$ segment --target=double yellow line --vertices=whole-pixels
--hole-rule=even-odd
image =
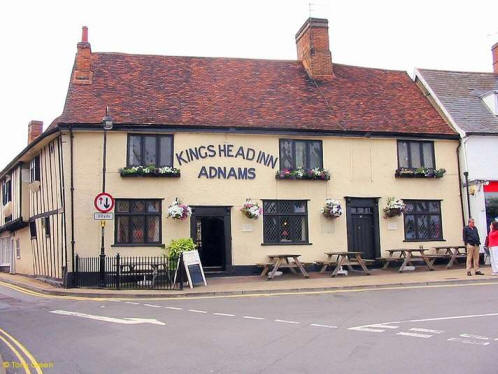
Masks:
[[[3,341],[6,345],[13,353],[17,358],[18,361],[15,363],[20,366],[15,368],[20,368],[24,369],[26,374],[30,374],[34,372],[38,374],[43,374],[42,370],[39,366],[38,361],[34,357],[21,343],[8,333],[4,330],[0,328],[0,341]],[[0,364],[5,368],[11,367],[11,362],[5,361]]]
[[[100,301],[104,301],[108,299],[102,298],[94,298],[74,296],[52,295],[45,294],[34,291],[18,286],[8,283],[0,281],[0,286],[8,288],[22,293],[28,295],[32,296],[52,299],[57,298],[57,299],[76,300],[85,300]]]

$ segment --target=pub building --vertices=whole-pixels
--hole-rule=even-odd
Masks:
[[[387,249],[428,247],[461,242],[462,219],[457,158],[458,136],[431,105],[406,72],[335,64],[329,49],[329,32],[327,19],[308,18],[296,34],[297,60],[183,57],[97,52],[92,51],[86,26],[79,42],[63,112],[44,130],[40,121],[29,122],[29,145],[1,171],[3,205],[0,213],[3,265],[14,272],[62,280],[72,277],[75,255],[86,257],[100,255],[101,225],[94,218],[94,197],[104,189],[115,198],[114,219],[105,226],[105,255],[140,256],[159,256],[172,239],[192,237],[198,246],[205,271],[220,274],[256,274],[258,263],[266,262],[267,254],[299,253],[304,263],[325,260],[324,252],[332,250],[363,251],[363,258],[372,259],[385,255]],[[177,200],[191,208],[192,215],[182,221],[167,218],[168,207]],[[404,214],[387,217],[384,212],[389,198],[402,199],[407,206]],[[320,212],[328,199],[337,200],[344,214],[333,219]],[[248,199],[263,208],[259,219],[250,219],[239,210]]]

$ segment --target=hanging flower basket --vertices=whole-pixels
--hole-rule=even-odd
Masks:
[[[343,212],[340,202],[337,200],[330,199],[326,199],[326,201],[325,206],[321,208],[321,212],[325,217],[330,218],[336,218],[341,216]]]
[[[386,218],[391,217],[399,216],[403,214],[406,210],[406,206],[402,200],[400,199],[397,200],[393,197],[388,197],[387,205],[383,210]]]
[[[258,219],[259,217],[262,213],[262,208],[260,207],[259,206],[257,202],[253,202],[252,200],[248,199],[246,199],[246,201],[243,205],[240,210],[247,218],[252,219]]]
[[[188,218],[192,213],[191,209],[188,205],[184,204],[182,204],[180,200],[176,199],[172,203],[168,208],[168,217],[171,217],[172,219],[179,220],[184,220]]]

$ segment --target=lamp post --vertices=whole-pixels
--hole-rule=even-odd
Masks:
[[[103,156],[102,179],[102,192],[105,192],[106,168],[106,151],[107,135],[107,131],[112,129],[113,125],[112,119],[109,113],[109,108],[110,107],[106,106],[106,115],[104,116],[102,121],[104,133],[103,144]],[[105,238],[105,221],[101,219],[101,242],[100,265],[100,287],[105,287],[105,244],[104,246]]]

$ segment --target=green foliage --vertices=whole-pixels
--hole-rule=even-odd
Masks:
[[[179,257],[181,252],[187,251],[191,251],[196,249],[196,245],[191,238],[181,238],[176,240],[172,240],[168,246],[166,248],[167,252],[166,256],[171,260],[172,259],[176,259]]]

